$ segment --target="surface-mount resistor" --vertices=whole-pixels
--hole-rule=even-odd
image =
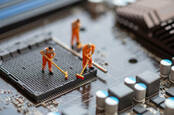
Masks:
[[[165,102],[165,110],[164,115],[174,115],[174,97],[170,97],[166,99]]]
[[[168,77],[168,75],[169,75],[172,63],[173,62],[168,59],[164,59],[160,61],[160,76],[163,77]]]
[[[134,85],[136,84],[136,78],[132,77],[127,77],[124,79],[124,83],[129,87],[133,89],[134,89]]]
[[[96,92],[96,108],[99,110],[104,110],[105,102],[105,100],[108,96],[109,95],[107,91],[103,90],[100,90]]]
[[[145,84],[141,83],[136,83],[134,87],[135,93],[135,99],[134,97],[135,101],[140,102],[144,102],[145,101],[146,93],[147,86]]]
[[[118,107],[119,101],[116,97],[110,96],[112,97],[107,97],[105,100],[105,115],[115,115],[118,111]]]

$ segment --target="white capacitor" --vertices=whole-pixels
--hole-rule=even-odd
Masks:
[[[104,90],[100,90],[96,92],[96,108],[99,110],[104,110],[105,104],[105,100],[108,96],[108,92]]]
[[[129,87],[133,89],[134,89],[134,85],[136,84],[136,78],[134,77],[127,77],[124,79],[124,83]]]
[[[129,3],[133,3],[137,1],[136,0],[125,0]]]
[[[122,0],[111,0],[112,4],[116,7],[120,7],[128,5],[128,3],[126,1]]]
[[[160,76],[163,77],[167,77],[169,75],[171,66],[172,65],[172,61],[168,59],[164,59],[160,61]]]
[[[173,84],[174,82],[174,66],[172,66],[171,69],[169,79]]]
[[[46,115],[60,115],[60,113],[56,112],[50,112]]]
[[[141,83],[136,83],[134,87],[135,93],[135,99],[134,97],[135,101],[140,102],[146,101],[145,100],[146,94],[146,90],[147,88],[145,84]]]
[[[164,111],[165,114],[163,115],[174,115],[174,97],[170,97],[166,99],[165,102],[165,113]]]
[[[105,115],[115,115],[118,111],[118,107],[119,101],[116,97],[110,96],[112,97],[107,97],[105,100]]]

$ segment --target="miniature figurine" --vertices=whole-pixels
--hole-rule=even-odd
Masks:
[[[81,44],[79,36],[80,26],[80,19],[75,20],[72,24],[72,33],[71,44],[71,48],[74,49],[74,40],[76,37],[76,45],[77,49],[81,49],[82,48],[82,44]]]
[[[90,43],[86,45],[83,47],[83,61],[82,66],[83,68],[80,74],[76,74],[76,77],[79,79],[85,80],[84,79],[83,73],[87,71],[86,67],[87,69],[87,64],[89,68],[90,69],[94,69],[92,63],[92,56],[94,52],[95,48],[95,45],[94,44],[90,44]]]
[[[92,63],[92,56],[95,50],[95,45],[90,43],[85,45],[84,44],[83,51],[83,65],[82,63],[83,69],[87,63],[89,68],[90,69],[94,69]]]
[[[43,74],[46,66],[47,61],[48,62],[48,66],[50,75],[53,75],[52,68],[52,64],[51,60],[55,57],[56,53],[55,54],[55,49],[49,46],[50,47],[45,48],[45,49],[40,51],[40,54],[43,55],[42,60],[43,64],[42,62],[42,72]],[[47,59],[48,58],[50,59]]]

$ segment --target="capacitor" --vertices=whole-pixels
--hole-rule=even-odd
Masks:
[[[133,3],[137,1],[136,0],[125,0],[129,3]]]
[[[172,61],[168,59],[164,59],[160,61],[160,76],[163,77],[167,77],[169,75],[171,66],[172,65]]]
[[[88,0],[88,6],[87,4],[89,11],[90,9],[90,12],[97,14],[97,13],[101,13],[105,12],[105,9],[104,0]]]
[[[124,83],[129,87],[133,89],[134,89],[134,85],[136,84],[136,78],[134,77],[127,77],[124,79]]]
[[[165,102],[165,113],[164,111],[165,115],[174,115],[174,97],[170,97],[166,99]]]
[[[134,97],[135,101],[140,102],[141,102],[145,101],[146,93],[147,86],[145,84],[141,83],[136,83],[134,87],[135,93],[135,99]]]
[[[113,6],[118,7],[126,6],[128,3],[126,1],[122,0],[111,0],[111,4],[112,2]]]
[[[58,112],[50,112],[46,115],[62,115]]]
[[[174,66],[172,66],[171,69],[169,79],[173,84],[174,82]]]
[[[118,98],[111,96],[112,97],[107,97],[105,100],[105,115],[115,115],[118,111],[118,106],[119,102]]]
[[[96,92],[96,108],[99,110],[104,110],[105,104],[105,100],[108,96],[109,95],[107,91],[103,90],[100,90]]]

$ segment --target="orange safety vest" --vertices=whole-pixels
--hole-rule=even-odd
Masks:
[[[79,32],[80,26],[80,24],[76,21],[72,23],[72,32]]]
[[[50,50],[49,48],[46,48],[40,52],[43,53],[49,58],[52,59],[56,54],[55,53],[55,49]],[[50,62],[47,58],[46,60],[45,56],[42,57],[42,63],[43,61],[42,66],[42,70],[44,70],[47,62],[48,62],[48,67],[50,72],[52,72],[52,62]]]
[[[50,50],[48,47],[43,50],[44,54],[50,58],[54,57],[55,55],[55,49],[54,48]]]
[[[88,45],[88,44],[84,46],[83,49],[83,68],[87,63],[88,62],[89,67],[92,67],[92,57],[89,57],[94,53],[95,49],[95,45],[93,44],[92,43],[90,49]],[[89,58],[90,58],[90,59],[89,60]]]

